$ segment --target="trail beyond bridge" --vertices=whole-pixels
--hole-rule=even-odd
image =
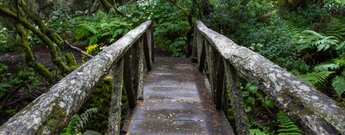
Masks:
[[[130,134],[223,134],[230,135],[236,133],[242,135],[249,134],[248,120],[245,112],[239,78],[245,78],[256,83],[261,91],[274,101],[276,106],[282,110],[307,134],[345,134],[345,109],[337,105],[335,101],[328,97],[262,56],[244,47],[238,45],[226,37],[208,28],[200,21],[196,21],[194,30],[192,43],[187,46],[192,58],[198,63],[192,63],[191,59],[165,58],[155,58],[153,51],[153,25],[151,21],[146,21],[136,28],[130,31],[120,39],[105,49],[93,58],[62,79],[45,93],[32,102],[0,127],[0,135],[16,134],[58,134],[66,125],[73,115],[77,113],[98,82],[106,76],[111,76],[113,82],[108,123],[108,134],[120,134],[122,89],[124,90],[128,101],[128,107],[132,110],[126,120],[123,129]],[[227,111],[230,103],[236,123],[231,127],[224,115],[223,110]]]

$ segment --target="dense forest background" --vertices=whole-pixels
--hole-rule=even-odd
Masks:
[[[148,19],[153,20],[155,30],[154,35],[157,51],[176,57],[186,57],[186,45],[190,40],[194,21],[198,19],[203,21],[208,27],[228,37],[240,45],[247,47],[271,60],[337,101],[340,106],[345,107],[345,0],[54,0],[0,0],[0,117],[0,123],[3,123],[31,101],[48,90],[51,86],[70,72],[138,25]],[[249,117],[252,134],[300,133],[301,132],[274,104],[271,100],[262,93],[254,83],[243,78],[241,82],[241,87],[245,101],[245,109]],[[91,99],[80,111],[80,115],[75,115],[68,126],[64,129],[62,134],[79,133],[91,130],[104,133],[107,122],[107,110],[111,81],[104,79],[97,88]],[[233,122],[232,110],[228,109],[228,121]],[[88,120],[97,122],[96,126],[87,126]],[[123,113],[126,113],[126,99],[124,98]],[[82,124],[75,124],[83,120]]]

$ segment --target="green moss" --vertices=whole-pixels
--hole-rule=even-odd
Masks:
[[[53,105],[52,111],[49,115],[46,120],[39,129],[37,134],[44,134],[43,132],[47,130],[50,131],[51,134],[56,134],[64,128],[65,122],[64,122],[67,116],[66,115],[64,111],[64,109],[59,106],[59,99],[56,99],[54,102],[54,107]]]
[[[72,52],[67,52],[65,55],[65,56],[67,63],[71,69],[75,69],[79,66],[78,65],[74,56]]]

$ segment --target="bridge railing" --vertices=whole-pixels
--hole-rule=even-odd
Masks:
[[[73,115],[79,110],[87,98],[92,92],[96,84],[106,75],[110,72],[113,76],[113,84],[109,115],[108,134],[119,134],[120,130],[122,85],[123,85],[127,95],[129,107],[134,108],[136,104],[136,100],[142,98],[143,90],[142,86],[144,65],[147,70],[151,70],[151,64],[153,60],[153,27],[151,21],[146,21],[136,28],[130,31],[120,39],[105,49],[93,58],[78,68],[61,80],[58,83],[51,87],[49,91],[43,94],[11,118],[0,127],[0,135],[15,134],[58,134],[63,129],[70,118]]]
[[[345,113],[344,108],[339,107],[336,102],[322,93],[307,84],[277,65],[260,55],[244,47],[238,45],[226,37],[208,28],[200,21],[196,21],[194,32],[193,47],[192,45],[193,54],[197,55],[199,66],[199,71],[204,72],[206,67],[208,76],[211,85],[213,96],[217,109],[221,109],[225,105],[226,91],[224,87],[225,83],[230,85],[231,105],[234,109],[235,121],[238,134],[249,134],[248,127],[248,121],[244,109],[242,93],[239,87],[239,75],[254,81],[263,92],[275,102],[276,106],[285,111],[288,116],[307,134],[345,134]]]

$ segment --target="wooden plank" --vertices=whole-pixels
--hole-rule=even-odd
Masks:
[[[234,113],[236,125],[236,130],[237,134],[242,135],[247,135],[249,134],[248,121],[246,114],[244,110],[244,105],[242,96],[242,92],[239,87],[240,82],[239,82],[236,70],[226,61],[224,59],[224,64],[227,80],[228,84],[230,85],[231,105],[234,110]]]
[[[110,105],[108,123],[108,134],[111,135],[116,135],[120,134],[121,112],[121,106],[122,88],[123,70],[123,59],[122,59],[116,63],[112,69],[113,79],[112,92]]]

